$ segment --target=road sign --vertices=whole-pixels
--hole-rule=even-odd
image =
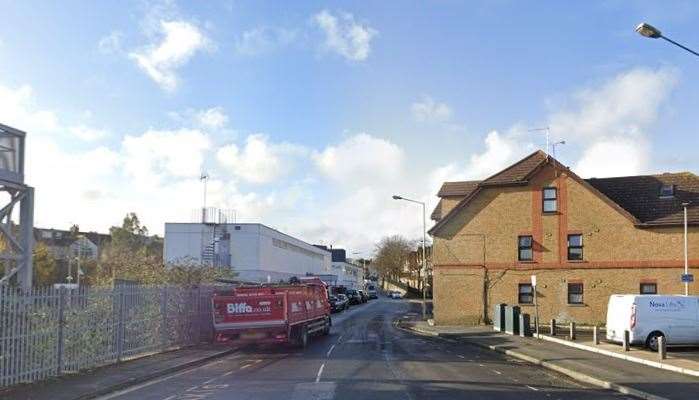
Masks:
[[[536,286],[537,284],[537,282],[536,275],[531,275],[531,282],[532,286]]]
[[[693,274],[682,274],[681,280],[683,283],[687,283],[694,282],[694,278]]]

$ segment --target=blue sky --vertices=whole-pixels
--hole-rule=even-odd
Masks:
[[[544,136],[527,130],[549,125],[552,139],[568,141],[557,149],[558,158],[583,176],[608,176],[698,169],[696,123],[699,100],[699,59],[664,42],[642,38],[632,30],[641,20],[653,23],[671,38],[699,48],[695,25],[699,12],[696,2],[534,2],[512,1],[468,2],[257,2],[223,1],[204,2],[162,1],[78,2],[0,1],[6,23],[0,26],[0,122],[28,131],[28,182],[37,188],[36,220],[39,226],[62,228],[76,222],[85,229],[105,230],[129,211],[138,212],[153,232],[162,233],[164,221],[187,221],[202,201],[201,170],[210,173],[208,205],[236,209],[240,220],[262,222],[310,241],[342,246],[368,254],[379,237],[396,232],[419,238],[420,220],[417,208],[389,199],[394,192],[436,204],[435,190],[443,180],[483,178],[537,148],[544,148]]]

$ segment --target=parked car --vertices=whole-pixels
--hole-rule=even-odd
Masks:
[[[359,293],[361,297],[362,301],[362,303],[364,303],[368,302],[368,295],[362,290],[358,290]]]
[[[335,313],[338,312],[345,310],[347,307],[347,302],[346,300],[342,300],[336,296],[332,295],[330,297],[329,295],[329,300],[331,307],[331,312]]]
[[[402,298],[402,293],[398,291],[389,291],[388,293],[388,297],[394,299],[398,299]]]
[[[375,285],[371,284],[368,284],[366,290],[367,288],[367,294],[370,300],[371,299],[377,299],[378,297],[378,293]]]
[[[609,300],[607,314],[606,337],[609,341],[621,343],[624,337],[624,331],[629,331],[629,344],[643,344],[654,351],[658,351],[658,337],[664,337],[667,345],[699,345],[699,296],[663,295],[637,295],[612,295]]]
[[[354,289],[349,289],[346,294],[348,298],[351,305],[357,304],[361,304],[362,302],[362,298],[358,291]]]
[[[350,305],[349,298],[344,294],[340,294],[342,293],[334,295],[338,298],[338,299],[341,304],[342,304],[342,310],[344,310],[348,309]]]

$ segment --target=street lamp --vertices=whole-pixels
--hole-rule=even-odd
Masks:
[[[363,267],[362,276],[362,280],[364,280],[364,278],[366,274],[366,260],[363,256],[362,258],[362,269]],[[358,251],[355,251],[351,253],[354,255],[358,255],[362,254],[362,253]],[[363,283],[365,282],[361,282]]]
[[[639,34],[645,37],[655,39],[660,38],[665,40],[699,57],[699,53],[670,39],[662,34],[660,30],[647,23],[640,23],[635,29]]]
[[[423,229],[422,252],[422,271],[423,279],[422,292],[423,296],[422,309],[422,314],[423,320],[427,320],[426,299],[427,273],[426,260],[426,252],[425,248],[426,244],[426,206],[425,202],[423,202],[406,198],[397,195],[393,195],[392,198],[395,200],[402,200],[422,205],[423,215]]]
[[[688,254],[687,231],[687,209],[691,202],[684,202],[682,203],[684,214],[684,273],[686,277],[689,273],[688,270]],[[689,283],[685,277],[685,296],[688,296],[688,291],[689,293],[688,287]]]

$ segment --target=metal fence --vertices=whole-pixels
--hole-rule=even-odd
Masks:
[[[82,288],[73,290],[49,288],[34,289],[30,292],[22,292],[15,288],[0,287],[0,387],[31,382],[113,363],[132,357],[198,343],[212,336],[210,301],[213,287],[190,288],[168,287],[121,286],[114,288]]]

